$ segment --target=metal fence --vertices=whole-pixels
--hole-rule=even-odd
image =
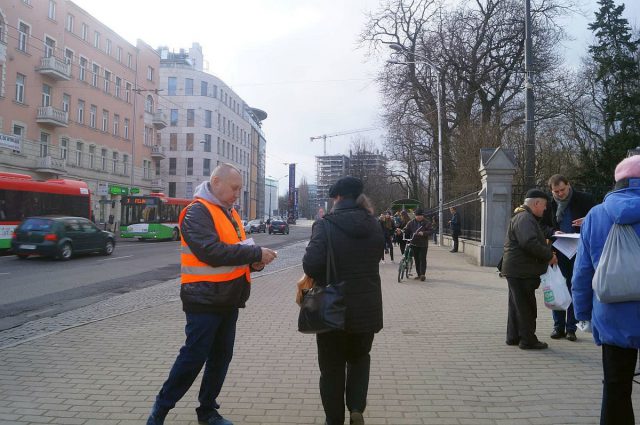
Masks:
[[[467,194],[445,202],[443,204],[443,226],[444,234],[451,235],[451,228],[449,224],[451,217],[450,207],[455,207],[460,217],[461,223],[461,237],[469,240],[480,241],[481,235],[481,200],[478,194],[480,188],[472,192]],[[433,215],[438,218],[438,206],[425,211],[428,216]]]

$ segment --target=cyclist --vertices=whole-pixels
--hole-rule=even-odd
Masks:
[[[426,280],[427,254],[429,239],[433,231],[430,221],[425,218],[423,210],[419,208],[415,210],[415,218],[407,223],[404,229],[406,233],[412,235],[411,243],[417,275],[415,278],[424,281]]]
[[[411,219],[407,211],[403,209],[400,213],[400,222],[396,229],[396,233],[398,242],[400,249],[402,255],[404,255],[406,243],[407,243],[405,239],[408,239],[412,236],[405,229],[407,225],[411,220]]]

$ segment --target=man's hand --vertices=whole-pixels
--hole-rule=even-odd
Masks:
[[[558,264],[558,260],[556,255],[554,251],[552,259],[549,261],[549,265],[556,265]]]
[[[423,236],[424,234],[421,230],[419,233],[418,231],[418,236]]]
[[[265,265],[264,263],[260,262],[255,262],[250,265],[250,266],[253,270],[257,271],[261,271],[264,269]]]
[[[268,248],[264,248],[262,247],[261,249],[262,253],[261,260],[260,262],[266,265],[273,261],[277,256],[277,254],[275,251]]]
[[[584,218],[579,218],[572,221],[572,226],[576,227],[580,227],[582,224],[585,218],[583,217]]]

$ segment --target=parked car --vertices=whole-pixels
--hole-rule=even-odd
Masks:
[[[11,242],[12,251],[21,259],[25,259],[33,255],[46,256],[63,260],[69,260],[77,253],[89,253],[98,252],[108,256],[113,253],[116,243],[114,234],[99,228],[91,221],[81,217],[59,216],[37,216],[25,219],[14,231]]]
[[[281,220],[272,220],[271,223],[269,230],[269,234],[281,233],[282,234],[289,234],[289,225],[285,222]]]
[[[266,226],[265,222],[259,219],[255,219],[250,221],[249,222],[245,228],[245,232],[252,233],[266,233]]]

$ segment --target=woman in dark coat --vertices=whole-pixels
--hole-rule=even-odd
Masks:
[[[365,424],[362,415],[366,406],[370,365],[370,352],[375,334],[382,329],[382,301],[379,263],[384,247],[384,236],[378,221],[373,215],[367,198],[362,194],[363,186],[359,179],[352,177],[343,177],[331,187],[329,194],[334,200],[334,206],[331,212],[314,223],[310,242],[303,259],[304,272],[314,279],[316,285],[326,285],[327,229],[331,232],[332,246],[336,263],[337,281],[344,281],[344,293],[346,309],[345,330],[317,334],[318,358],[320,373],[320,390],[327,425],[344,425],[345,389],[347,407],[350,412],[350,423],[358,425]]]

